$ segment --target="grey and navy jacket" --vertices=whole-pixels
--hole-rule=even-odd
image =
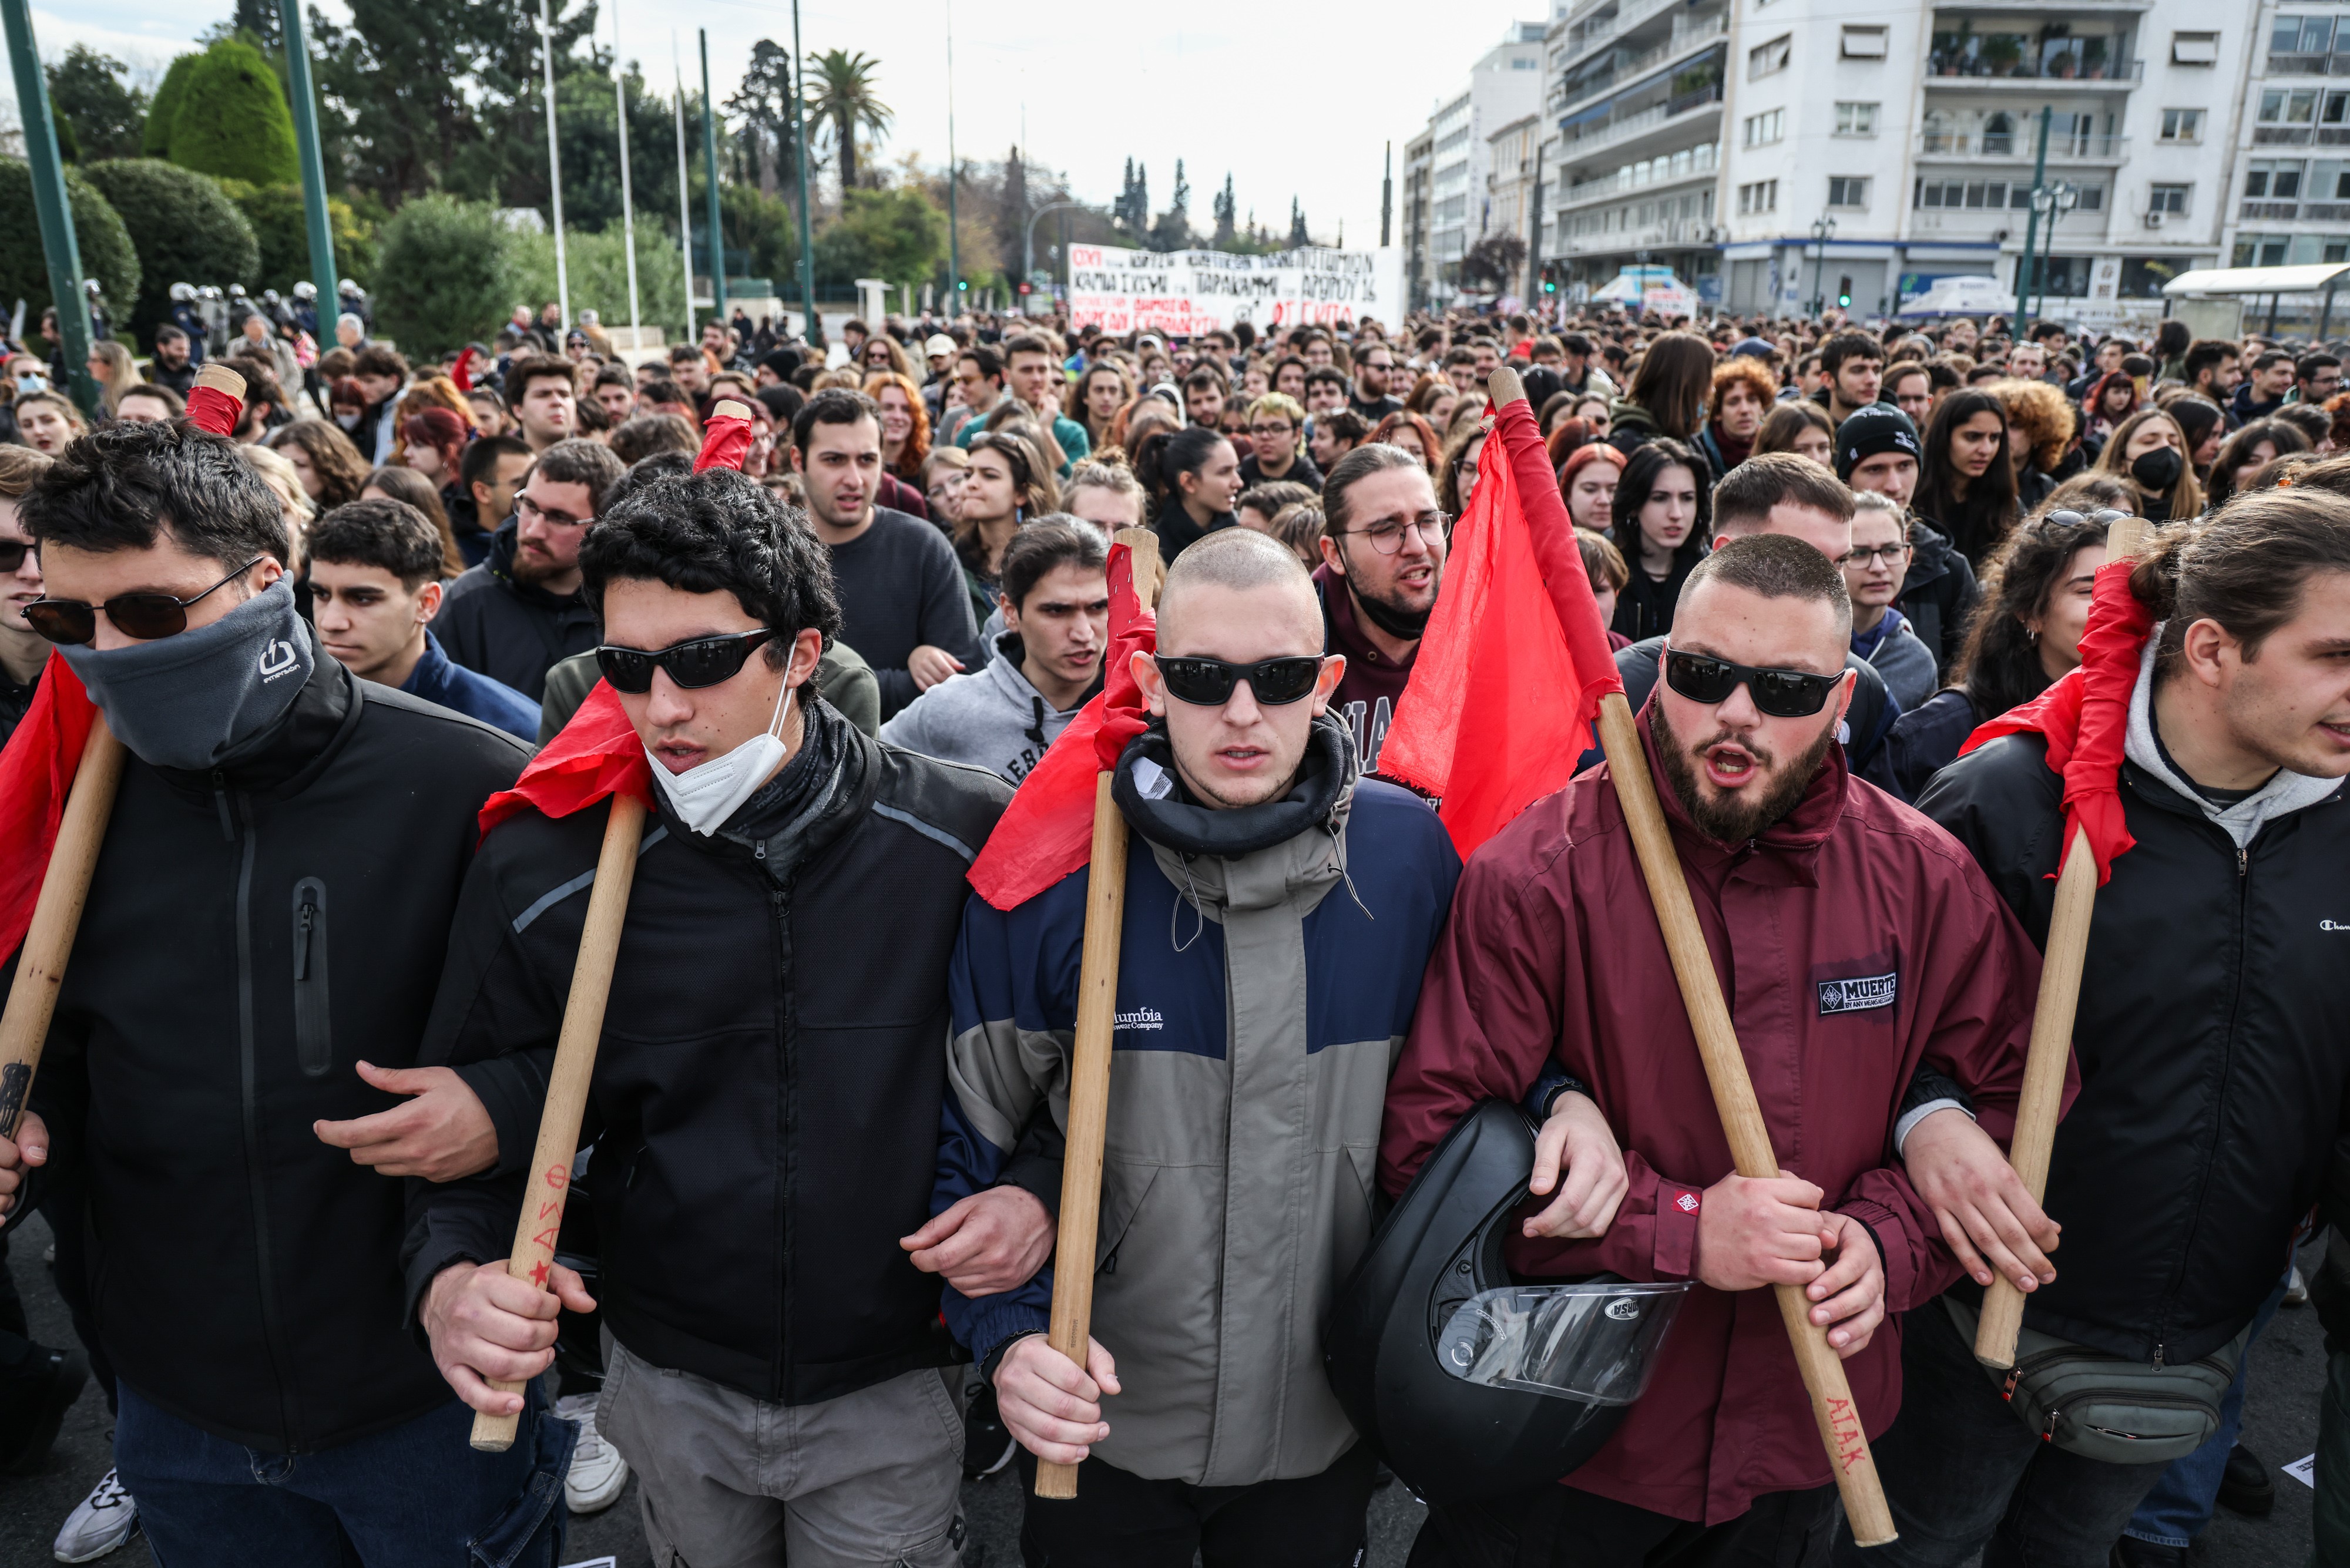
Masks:
[[[1055,709],[1024,674],[1024,646],[1019,634],[1005,630],[993,639],[991,659],[981,670],[956,675],[921,693],[881,726],[881,739],[925,755],[989,770],[1017,786],[1100,685],[1099,679],[1066,710]]]
[[[1124,1390],[1110,1406],[1111,1436],[1093,1450],[1108,1463],[1143,1477],[1219,1486],[1318,1474],[1357,1440],[1325,1379],[1320,1336],[1336,1292],[1369,1240],[1385,1087],[1413,1014],[1423,971],[1448,909],[1461,864],[1437,816],[1408,791],[1357,776],[1348,731],[1327,716],[1316,721],[1299,784],[1280,803],[1222,813],[1190,805],[1175,781],[1160,729],[1139,735],[1122,757],[1112,789],[1135,834],[1128,858],[1091,1332],[1118,1360]],[[932,1211],[1002,1179],[1033,1108],[1042,1103],[1065,1126],[1088,873],[1082,869],[1009,912],[971,901],[951,972],[954,1023]],[[975,1300],[945,1291],[948,1325],[981,1358],[1048,1322],[1050,1267],[1020,1289]]]
[[[604,1323],[639,1357],[775,1403],[811,1404],[955,1357],[938,1320],[939,1280],[914,1268],[898,1241],[928,1218],[951,1012],[948,980],[970,864],[1011,794],[994,777],[874,742],[817,701],[807,703],[810,741],[714,837],[691,833],[662,808],[646,824],[580,1140],[597,1143],[593,1192]],[[507,1255],[608,810],[599,805],[557,820],[529,812],[505,820],[485,837],[463,888],[421,1057],[457,1067],[482,1096],[498,1129],[499,1167],[485,1176],[439,1186],[412,1182],[406,1262],[410,1311],[441,1268]]]

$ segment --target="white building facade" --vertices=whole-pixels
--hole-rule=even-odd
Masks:
[[[1426,133],[1430,146],[1429,266],[1427,301],[1441,306],[1460,295],[1459,263],[1469,248],[1491,228],[1491,139],[1499,129],[1536,112],[1541,106],[1545,23],[1513,23],[1506,38],[1472,66],[1468,83],[1436,107]]]
[[[1882,317],[1947,274],[1984,274],[2013,287],[2033,217],[2032,190],[2045,123],[2045,180],[2059,205],[2040,225],[2046,313],[2095,326],[2158,319],[2162,283],[2178,272],[2227,258],[2242,207],[2229,201],[2253,53],[2265,43],[2202,0],[1955,0],[1866,11],[1821,0],[1581,0],[1550,30],[1545,99],[1560,174],[1553,197],[1551,265],[1570,286],[1597,286],[1629,264],[1669,265],[1705,299],[1736,313],[1803,314],[1840,303],[1857,317]],[[2317,8],[2259,0],[2261,15]]]
[[[2253,59],[2243,108],[2233,129],[2234,181],[2218,194],[2229,265],[2246,266],[2350,261],[2350,5],[2330,6],[2268,1],[2259,6],[2250,42]]]

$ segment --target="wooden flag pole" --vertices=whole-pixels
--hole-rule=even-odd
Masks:
[[[2081,986],[2099,875],[2085,831],[2076,828],[2071,836],[2058,878],[2011,1150],[2011,1164],[2035,1204],[2043,1199]],[[1997,1369],[2013,1366],[2026,1296],[2013,1280],[1996,1273],[1983,1298],[1974,1350],[1979,1362]],[[2110,525],[2106,544],[2108,563],[2136,558],[2151,542],[2153,524],[2130,516]]]
[[[1066,1132],[1066,1148],[1048,1344],[1082,1369],[1087,1365],[1091,1313],[1128,853],[1128,826],[1111,794],[1112,774],[1105,771],[1097,776],[1089,859],[1089,877]],[[1119,530],[1114,542],[1129,545],[1135,592],[1146,607],[1154,604],[1162,575],[1156,535],[1144,528]],[[1071,1500],[1077,1494],[1077,1466],[1039,1459],[1034,1493],[1043,1499]]]
[[[0,1023],[0,1136],[14,1139],[25,1110],[56,1006],[124,764],[125,749],[112,734],[102,713],[94,715],[38,894]]]
[[[507,1267],[511,1275],[545,1288],[549,1278],[596,1059],[646,814],[643,799],[624,792],[612,798],[530,1168],[530,1179]],[[520,1416],[475,1412],[470,1443],[477,1450],[501,1453],[513,1446]],[[524,1383],[490,1379],[492,1386],[509,1392],[522,1392]]]
[[[1781,1171],[1656,789],[1634,715],[1621,691],[1601,698],[1596,726],[1617,794],[1627,823],[1736,1168],[1748,1179],[1773,1179]],[[1841,1360],[1808,1316],[1812,1303],[1798,1286],[1780,1285],[1773,1288],[1856,1541],[1861,1546],[1883,1545],[1897,1534]],[[1488,379],[1494,410],[1525,396],[1517,373],[1503,368]]]

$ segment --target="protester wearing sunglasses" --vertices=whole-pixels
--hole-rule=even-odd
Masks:
[[[25,607],[43,596],[40,561],[18,514],[19,503],[51,460],[27,447],[0,445],[0,743],[4,743],[29,709],[52,645],[25,620]]]

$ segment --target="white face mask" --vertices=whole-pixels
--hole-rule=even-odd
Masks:
[[[361,415],[353,413],[336,414],[335,422],[347,431],[356,431],[361,421]]]
[[[679,774],[673,773],[648,750],[652,776],[663,791],[674,814],[692,831],[709,837],[762,785],[784,760],[787,750],[780,736],[794,690],[787,684],[778,698],[776,711],[768,731],[723,754]]]

